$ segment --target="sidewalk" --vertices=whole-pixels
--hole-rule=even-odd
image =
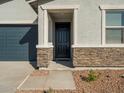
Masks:
[[[52,89],[61,90],[59,89],[64,90],[68,89],[70,90],[74,90],[76,89],[72,74],[72,72],[70,71],[49,71],[47,75],[43,75],[39,76],[41,75],[37,76],[38,75],[34,76],[36,75],[32,76],[33,75],[26,76],[28,77],[24,80],[25,81],[21,83],[17,90],[46,90],[50,88]]]

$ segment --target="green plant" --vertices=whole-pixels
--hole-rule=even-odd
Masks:
[[[50,88],[44,93],[54,93],[54,92],[52,88]]]
[[[88,75],[87,80],[88,82],[95,81],[97,78],[97,76],[93,70],[90,70]]]
[[[122,78],[124,78],[124,74],[123,74],[119,76]]]

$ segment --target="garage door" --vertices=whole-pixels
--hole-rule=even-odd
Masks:
[[[7,26],[3,25],[0,25],[0,61],[23,61],[32,60],[36,60],[36,47],[38,39],[37,30],[37,25],[5,25]]]

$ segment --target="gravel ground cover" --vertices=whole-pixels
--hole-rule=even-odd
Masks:
[[[124,78],[123,78],[120,76],[124,74],[124,70],[107,70],[101,71],[97,70],[93,72],[97,73],[95,74],[98,75],[97,79],[95,81],[87,82],[86,79],[88,76],[89,71],[75,71],[73,74],[77,89],[77,93],[124,93]]]

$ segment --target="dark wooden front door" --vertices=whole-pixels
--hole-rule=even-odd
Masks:
[[[70,23],[68,22],[61,22],[63,23],[58,22],[56,23],[55,24],[55,58],[70,58]]]

